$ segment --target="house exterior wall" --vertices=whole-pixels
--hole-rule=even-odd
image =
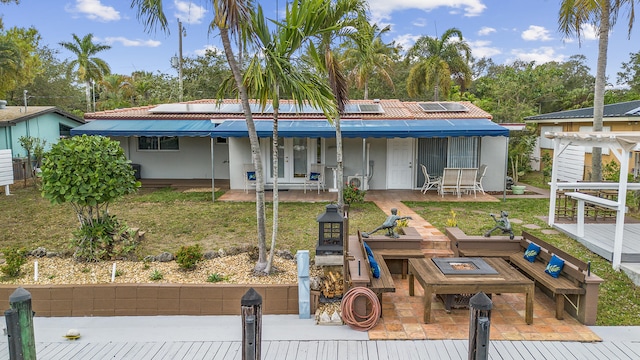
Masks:
[[[249,138],[228,138],[229,177],[230,183],[230,189],[244,189],[244,173],[243,165],[252,163],[251,154],[250,142]]]
[[[487,170],[484,178],[482,182],[485,191],[503,191],[506,174],[506,168],[507,148],[508,138],[504,137],[481,137],[481,143],[480,164],[487,164]]]
[[[620,122],[610,121],[603,121],[603,127],[606,127],[608,131],[615,132],[621,132],[640,131],[640,122],[636,121],[631,122],[629,121]],[[586,121],[584,122],[579,122],[563,123],[555,125],[554,127],[561,127],[561,132],[579,132],[581,128],[594,126],[592,121]],[[592,157],[590,149],[586,149],[585,154],[585,162],[584,179],[589,179],[591,172]],[[605,147],[602,151],[602,164],[604,166],[612,161],[619,163],[615,155],[609,153],[609,149]],[[633,154],[629,159],[629,173],[633,173],[635,170],[635,157]],[[553,149],[542,148],[541,151],[541,155],[548,152],[550,156],[553,157]],[[551,126],[550,124],[540,123],[538,128]],[[540,136],[544,136],[544,134],[539,134]]]
[[[211,155],[210,144],[211,138],[207,137],[179,137],[179,150],[168,150],[164,151],[146,150],[138,150],[138,146],[137,137],[113,137],[113,139],[119,141],[121,146],[124,150],[127,157],[132,163],[141,165],[141,177],[144,179],[211,179],[212,175]],[[226,158],[226,154],[222,153],[228,148],[225,146],[216,146],[213,151],[220,150],[221,154],[214,155],[214,157]],[[216,178],[224,179],[224,177],[218,177],[216,172]]]
[[[54,113],[47,113],[40,116],[32,118],[28,120],[19,122],[14,126],[4,128],[4,133],[0,132],[0,148],[11,149],[14,157],[24,157],[27,155],[25,149],[20,145],[19,138],[23,136],[29,136],[42,139],[46,141],[46,149],[50,149],[52,145],[58,142],[60,138],[60,132],[59,125],[62,124],[72,128],[79,126],[80,124]]]

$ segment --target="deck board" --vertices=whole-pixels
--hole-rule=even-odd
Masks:
[[[574,222],[567,224],[553,224],[556,228],[584,245],[590,250],[595,253],[610,261],[613,259],[613,251],[615,232],[615,224],[611,223],[605,224],[585,224],[584,232],[585,236],[581,238],[577,238],[577,226]],[[621,262],[640,263],[640,224],[624,224],[623,243],[621,258]]]
[[[263,359],[274,358],[281,360],[297,359],[304,360],[335,359],[348,360],[367,359],[376,360],[399,359],[468,359],[468,340],[426,340],[392,341],[341,340],[319,341],[264,341],[262,347]],[[199,359],[242,359],[241,341],[225,341],[133,342],[71,342],[37,343],[37,356],[39,360],[72,359],[93,359],[97,360],[110,359]],[[640,343],[629,341],[611,341],[588,343],[552,341],[490,341],[489,359],[640,359]],[[8,344],[0,342],[0,357],[8,359]]]

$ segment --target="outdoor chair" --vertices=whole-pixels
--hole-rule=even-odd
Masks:
[[[486,164],[482,164],[478,169],[475,183],[475,187],[477,191],[481,191],[484,195],[486,193],[485,192],[482,185],[482,181],[486,173],[487,166]]]
[[[306,195],[307,185],[313,186],[317,186],[317,190],[319,195],[321,187],[324,192],[325,190],[325,178],[324,176],[325,168],[323,164],[311,164],[308,172],[305,177],[304,184],[304,192]]]
[[[439,192],[443,198],[446,192],[450,192],[454,194],[458,194],[459,188],[460,169],[456,168],[444,168],[443,174],[439,188]]]
[[[244,167],[244,187],[245,193],[248,193],[248,190],[250,186],[256,186],[256,173],[255,168],[253,164],[244,164],[243,169]]]
[[[432,188],[438,189],[440,185],[440,181],[441,181],[440,177],[434,176],[430,176],[428,173],[425,165],[421,164],[422,171],[425,179],[424,183],[422,187],[421,191],[423,194],[427,194],[425,193]]]
[[[458,189],[458,197],[461,197],[462,192],[470,193],[472,190],[474,194],[474,199],[476,196],[476,186],[477,168],[461,168],[460,171],[460,175]]]

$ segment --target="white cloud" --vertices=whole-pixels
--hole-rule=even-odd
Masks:
[[[211,45],[207,45],[203,47],[203,48],[195,50],[194,53],[195,55],[199,56],[203,56],[205,55],[207,51],[212,51],[218,53],[223,53],[223,50],[215,46]]]
[[[549,30],[541,26],[530,25],[528,29],[522,32],[521,37],[526,41],[548,41],[552,39],[549,34]]]
[[[83,15],[92,20],[96,20],[104,22],[115,21],[120,20],[121,17],[119,12],[112,7],[103,5],[100,0],[76,0],[75,6],[69,5],[65,6],[65,11],[72,13],[77,13]]]
[[[477,34],[480,36],[484,36],[488,35],[497,31],[495,28],[483,26],[478,32]]]
[[[157,47],[161,45],[161,41],[151,40],[143,40],[137,39],[133,40],[122,37],[107,37],[103,40],[109,45],[116,43],[120,43],[126,47]]]
[[[368,0],[372,21],[376,23],[381,21],[390,19],[393,12],[411,9],[423,10],[427,12],[442,7],[449,7],[456,11],[461,10],[466,17],[479,16],[486,8],[482,0],[396,0],[392,1],[386,0]]]
[[[176,9],[175,17],[188,24],[201,24],[202,20],[207,12],[207,10],[203,7],[196,5],[191,1],[186,1],[174,0],[174,4]]]
[[[515,49],[510,52],[515,58],[508,59],[507,62],[512,62],[516,60],[520,60],[528,62],[533,61],[537,62],[535,64],[540,64],[552,61],[562,62],[566,60],[567,57],[564,55],[556,53],[552,47],[540,47],[540,48],[529,50]]]
[[[491,41],[480,40],[478,41],[469,41],[468,43],[471,48],[472,53],[473,57],[478,59],[484,57],[488,58],[497,55],[501,54],[503,52],[499,48],[495,47],[491,47]]]
[[[400,45],[402,47],[403,51],[406,51],[414,45],[417,40],[422,36],[419,35],[405,34],[397,36],[392,40],[394,40],[396,44]]]
[[[582,24],[581,27],[581,33],[583,38],[587,40],[597,40],[598,38],[598,30],[594,25],[590,24]]]
[[[427,23],[427,20],[423,18],[416,18],[412,23],[413,26],[420,27],[425,27]]]

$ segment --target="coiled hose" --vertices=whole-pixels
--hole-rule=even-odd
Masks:
[[[367,331],[371,329],[376,325],[381,313],[381,306],[377,296],[371,289],[364,287],[353,287],[344,294],[341,305],[341,309],[343,321],[351,327],[359,331]],[[365,297],[371,305],[371,312],[363,314],[358,314],[354,307],[357,297]],[[369,308],[368,303],[366,308]]]

